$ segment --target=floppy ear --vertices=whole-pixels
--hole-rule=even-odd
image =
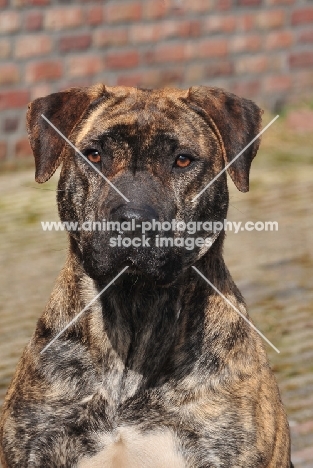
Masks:
[[[207,120],[219,139],[223,150],[225,165],[229,163],[257,136],[260,131],[262,110],[253,102],[244,98],[240,98],[219,88],[201,86],[199,87],[191,87],[188,92],[187,101],[193,104],[193,108]],[[257,152],[260,142],[260,138],[258,138],[231,164],[227,170],[235,185],[240,191],[245,192],[249,190],[249,175],[251,163]]]
[[[45,97],[36,99],[28,105],[27,120],[27,129],[32,150],[34,154],[36,170],[35,178],[37,182],[41,183],[45,182],[52,176],[62,160],[66,142],[42,117],[43,114],[64,136],[68,137],[76,125],[80,120],[92,101],[105,94],[105,85],[97,85],[89,88],[73,88],[62,92],[54,93]]]

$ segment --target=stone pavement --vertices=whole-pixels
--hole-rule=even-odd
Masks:
[[[292,435],[292,457],[296,468],[313,468],[313,298],[312,277],[313,255],[312,251],[313,231],[312,201],[313,197],[313,172],[307,136],[301,151],[296,144],[292,148],[292,156],[284,150],[284,145],[288,143],[288,133],[277,134],[268,141],[265,137],[264,148],[253,164],[250,193],[238,193],[230,180],[231,203],[228,219],[234,221],[278,221],[278,232],[251,231],[227,232],[225,255],[230,271],[245,297],[254,323],[281,352],[277,353],[266,344],[269,357],[279,383],[283,401],[287,409]],[[40,225],[41,220],[57,220],[55,197],[56,176],[46,184],[39,186],[33,180],[33,170],[0,175],[0,263],[0,400],[2,400],[23,348],[34,330],[36,320],[42,311],[49,296],[55,279],[64,261],[67,249],[65,232],[43,232]],[[272,161],[273,147],[277,158]]]

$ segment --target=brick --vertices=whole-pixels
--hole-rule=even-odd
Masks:
[[[18,30],[20,26],[20,17],[19,13],[12,11],[2,11],[0,17],[0,34],[4,34],[14,32]]]
[[[162,44],[156,47],[149,51],[145,55],[145,60],[149,63],[175,62],[185,60],[187,57],[187,51],[186,47],[184,43],[180,42],[175,44]]]
[[[313,73],[312,68],[308,68],[308,69],[296,69],[293,75],[294,83],[294,89],[302,91],[304,89],[306,89],[310,91],[312,88],[313,77]]]
[[[294,25],[304,24],[313,22],[313,7],[305,7],[307,8],[302,8],[298,9],[292,13],[291,18],[291,24]]]
[[[161,22],[145,24],[135,24],[130,27],[129,32],[129,40],[133,43],[146,43],[150,42],[155,43],[161,40],[186,37],[189,38],[199,36],[201,31],[201,25],[200,21],[194,20],[181,20],[177,21],[173,20],[165,20]]]
[[[160,70],[158,67],[157,69],[149,68],[150,69],[146,69],[141,72],[140,86],[149,88],[159,87],[161,82],[160,77]]]
[[[0,110],[15,108],[22,108],[26,106],[30,100],[29,98],[30,96],[28,91],[22,90],[11,90],[7,91],[1,91],[0,94]]]
[[[215,39],[217,40],[210,39],[206,39],[192,45],[192,52],[191,56],[196,56],[202,58],[211,58],[225,56],[228,50],[228,42],[224,39]]]
[[[188,38],[201,36],[200,35],[202,27],[200,20],[180,20],[178,21],[166,21],[162,22],[162,27],[164,23],[164,28],[165,29],[161,28],[160,35],[160,39],[177,38],[185,37]]]
[[[299,37],[299,42],[305,43],[309,43],[313,42],[313,29],[310,28],[310,29],[300,32]],[[1,44],[0,46],[0,51],[1,49]]]
[[[268,58],[263,55],[258,56],[247,56],[238,58],[235,63],[235,74],[249,74],[262,73],[267,70],[268,64]]]
[[[93,41],[95,46],[101,48],[99,47],[119,46],[127,44],[128,40],[128,32],[126,28],[121,28],[107,29],[95,31]]]
[[[4,141],[0,141],[0,160],[4,160],[6,158],[7,152],[7,143]]]
[[[262,40],[261,35],[257,34],[251,34],[247,35],[238,35],[232,38],[232,39],[229,44],[229,49],[231,53],[251,52],[260,50],[263,44],[262,45]]]
[[[260,6],[263,2],[263,0],[237,0],[236,2],[237,6]]]
[[[183,81],[184,71],[183,67],[177,67],[179,68],[172,67],[168,70],[160,70],[160,86],[179,86],[179,84]]]
[[[266,35],[265,42],[265,47],[270,50],[279,48],[284,49],[289,48],[293,43],[294,38],[294,34],[290,31],[274,31],[276,32],[271,32]]]
[[[29,141],[27,137],[23,137],[16,142],[15,147],[15,154],[17,158],[23,158],[32,156],[32,152]]]
[[[52,39],[47,35],[41,34],[35,36],[33,35],[21,36],[16,39],[16,41],[14,53],[17,58],[27,58],[39,56],[49,54],[52,49]]]
[[[188,12],[203,13],[211,11],[214,7],[213,2],[208,0],[194,0],[191,2],[184,1],[187,6],[186,11]]]
[[[43,25],[43,15],[41,12],[37,11],[30,11],[32,12],[25,13],[24,26],[27,31],[37,31],[42,29]]]
[[[140,73],[136,73],[131,75],[129,74],[125,75],[125,74],[118,77],[117,76],[116,84],[117,86],[121,86],[140,87],[141,85],[141,75]]]
[[[190,21],[185,21],[181,23],[178,29],[179,36],[191,38],[192,37],[196,37],[200,36],[202,29],[202,25],[200,21],[194,20],[188,20]]]
[[[169,70],[148,70],[142,73],[132,73],[120,75],[117,79],[116,84],[123,86],[135,86],[153,88],[181,82],[183,78],[184,71],[183,67],[179,68],[172,68]]]
[[[223,76],[229,76],[234,74],[234,65],[232,62],[228,61],[223,61],[221,62],[215,62],[207,66],[205,72],[205,77],[207,78],[211,78]]]
[[[173,84],[177,84],[182,81],[183,73],[183,69],[177,70],[172,69],[170,70],[159,70],[158,73],[153,72],[153,78],[151,77],[144,76],[140,73],[128,76],[124,75],[118,78],[117,83],[119,85],[127,86],[144,87],[159,87],[168,85]]]
[[[48,61],[43,61],[32,63],[26,65],[26,82],[33,83],[39,81],[46,81],[55,80],[61,78],[63,71],[63,66],[61,60],[46,60]]]
[[[142,6],[140,2],[132,2],[128,4],[112,4],[106,5],[105,12],[105,17],[108,24],[115,23],[120,23],[133,21],[137,21],[141,19],[142,11]]]
[[[52,0],[28,0],[27,4],[28,3],[31,6],[44,6],[48,5],[52,3]]]
[[[255,27],[255,15],[249,14],[241,14],[237,19],[237,27],[238,31],[243,31],[245,32],[253,30]]]
[[[272,93],[270,92],[274,92],[285,91],[291,89],[292,85],[292,78],[288,75],[276,75],[278,76],[273,76],[265,77],[264,80],[263,84],[265,92]]]
[[[9,40],[7,39],[1,39],[0,42],[0,59],[4,59],[9,57],[10,55],[11,49],[11,45]]]
[[[181,0],[174,0],[174,1],[169,3],[169,16],[173,16],[177,18],[180,17],[186,16],[187,12],[187,9],[185,4],[183,4]],[[191,2],[189,5],[191,6]]]
[[[61,52],[66,52],[78,50],[85,50],[90,47],[92,40],[91,34],[87,33],[88,34],[78,34],[70,36],[65,36],[60,38],[58,43],[58,47]]]
[[[103,65],[103,58],[98,55],[86,55],[84,56],[80,55],[75,57],[71,57],[68,62],[68,75],[72,77],[82,77],[96,74],[103,70],[104,66]]]
[[[153,69],[149,68],[139,73],[137,72],[132,72],[124,73],[118,76],[116,81],[117,85],[136,86],[148,88],[159,87],[161,82],[160,75],[160,69]]]
[[[269,5],[290,5],[294,3],[298,0],[266,0],[266,3]]]
[[[286,58],[285,53],[280,54],[274,53],[276,54],[269,54],[267,55],[268,63],[268,69],[269,73],[270,71],[274,72],[278,74],[282,73],[286,68]]]
[[[226,16],[224,15],[216,16],[211,15],[206,18],[204,22],[204,26],[203,31],[211,34],[218,33],[228,33],[233,32],[236,28],[236,20],[234,16]]]
[[[136,67],[139,63],[139,56],[137,51],[127,51],[129,52],[110,53],[106,55],[105,62],[106,68],[111,69],[131,68]]]
[[[186,66],[185,75],[185,79],[184,81],[188,83],[194,84],[203,82],[203,81],[205,74],[205,65],[202,63],[190,63],[187,68]]]
[[[163,34],[169,34],[169,38],[173,33],[173,23],[171,20],[170,23],[171,27],[169,32],[168,30],[167,23],[162,22],[162,26],[160,23],[154,24],[135,24],[130,26],[129,33],[129,38],[132,43],[141,43],[156,42],[160,40]]]
[[[83,23],[84,19],[83,15],[82,8],[78,7],[71,7],[69,8],[61,8],[46,10],[44,21],[44,27],[49,30],[59,30],[78,27]]]
[[[9,133],[16,132],[17,128],[18,130],[19,122],[19,118],[17,117],[7,117],[9,118],[5,118],[3,124],[3,130],[5,133]]]
[[[74,87],[88,87],[95,83],[94,82],[92,78],[92,75],[88,76],[90,77],[75,77],[66,81],[63,86],[63,83],[62,85],[62,89],[66,89]]]
[[[8,63],[6,64],[2,63],[1,65],[0,63],[0,85],[9,85],[13,84],[18,83],[20,79],[20,75],[18,66],[16,64],[12,63]]]
[[[223,11],[230,10],[232,6],[232,0],[216,0],[216,7],[218,10]]]
[[[163,18],[167,16],[170,10],[170,3],[169,1],[165,1],[145,0],[144,4],[143,2],[143,7],[142,16],[144,20],[158,19]]]
[[[200,22],[195,20],[181,21],[170,20],[168,21],[165,20],[161,23],[139,24],[135,24],[130,27],[129,34],[129,38],[132,43],[146,43],[150,42],[155,43],[161,40],[173,38],[188,37],[195,37],[199,36],[201,28]]]
[[[52,2],[49,0],[13,0],[12,2],[14,7],[23,7],[42,6],[46,6],[50,4]]]
[[[256,15],[256,25],[261,29],[266,29],[264,30],[279,28],[283,26],[285,22],[285,12],[282,10],[268,10],[270,11],[265,11],[261,12]]]
[[[36,84],[32,85],[31,90],[30,102],[37,98],[46,96],[52,93],[52,89],[51,85],[44,83],[42,84]]]
[[[101,24],[104,20],[104,14],[103,7],[101,6],[92,6],[87,12],[87,20],[88,24],[93,25],[93,26]]]
[[[259,95],[261,90],[261,81],[259,80],[253,80],[245,81],[241,80],[238,82],[236,82],[231,85],[230,88],[231,91],[239,96],[246,97],[254,97]]]
[[[313,63],[313,52],[309,51],[302,51],[304,52],[291,53],[289,57],[289,66],[292,68],[299,68],[312,67]]]

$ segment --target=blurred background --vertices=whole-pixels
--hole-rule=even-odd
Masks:
[[[312,254],[313,232],[312,200],[313,193],[313,3],[309,0],[128,0],[106,1],[0,0],[0,263],[0,406],[22,350],[34,330],[36,321],[44,307],[67,252],[67,240],[64,232],[42,232],[40,221],[53,221],[58,219],[55,200],[57,174],[43,186],[35,184],[33,162],[25,128],[25,115],[28,102],[38,97],[73,86],[86,86],[99,82],[108,84],[146,87],[207,85],[222,87],[243,97],[249,98],[265,109],[264,126],[278,113],[280,117],[263,135],[261,149],[252,166],[250,193],[238,193],[230,181],[231,202],[228,219],[234,221],[278,221],[279,232],[228,232],[225,247],[225,257],[234,279],[244,294],[254,323],[281,350],[280,355],[267,346],[271,364],[278,380],[291,427],[293,460],[296,468],[313,468],[313,323]]]

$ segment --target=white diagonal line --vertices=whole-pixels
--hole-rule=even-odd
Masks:
[[[128,267],[127,265],[113,280],[109,283],[90,301],[88,305],[83,308],[68,324],[65,328],[58,333],[43,349],[40,353],[41,354],[42,354],[51,346],[53,342],[59,338],[72,324],[76,322],[87,309],[112,285],[117,278],[123,274]]]
[[[207,190],[209,186],[213,184],[220,176],[223,173],[236,161],[251,144],[257,139],[275,122],[279,116],[280,115],[276,115],[276,117],[272,119],[270,123],[268,123],[256,137],[251,140],[249,144],[244,147],[236,156],[236,157],[229,162],[220,172],[219,174],[218,174],[191,200],[195,201],[198,197],[202,195],[203,192]]]
[[[211,287],[229,304],[246,322],[264,339],[277,353],[281,353],[280,352],[263,334],[255,327],[253,323],[248,320],[228,299],[204,276],[195,266],[191,266]]]
[[[72,143],[58,128],[54,126],[54,124],[42,114],[41,113],[41,117],[63,138],[80,156],[98,173],[119,195],[123,197],[125,201],[129,202],[129,201],[117,188],[110,180],[105,177],[103,173],[96,168],[88,159],[85,155],[80,152]]]

